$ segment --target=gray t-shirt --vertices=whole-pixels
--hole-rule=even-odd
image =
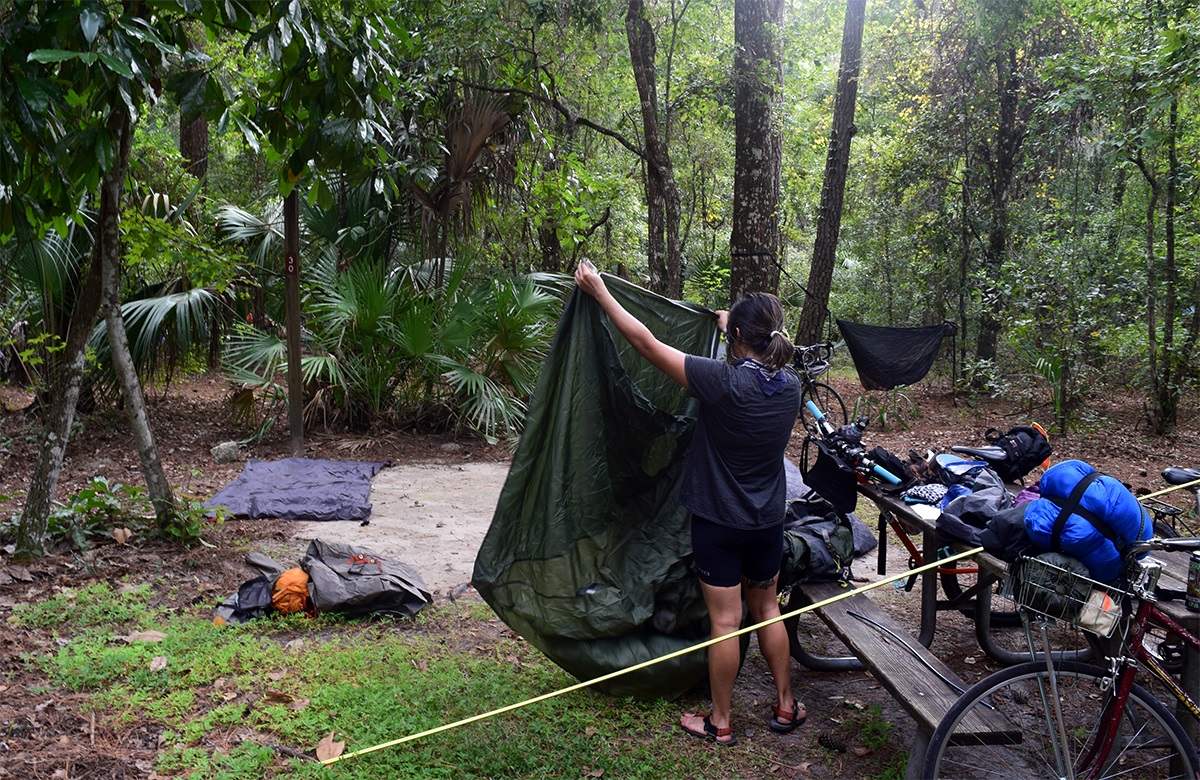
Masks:
[[[799,407],[800,389],[798,377],[786,370],[786,386],[768,396],[761,387],[756,369],[751,365],[734,366],[724,361],[688,355],[684,364],[690,395],[698,399],[701,405],[681,489],[681,503],[692,512],[721,525],[739,528],[761,528],[782,523],[785,514],[786,492],[784,454],[794,427]]]

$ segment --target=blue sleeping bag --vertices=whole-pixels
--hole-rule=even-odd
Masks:
[[[1122,572],[1122,558],[1127,544],[1153,537],[1153,521],[1130,491],[1114,477],[1097,473],[1089,464],[1076,460],[1068,460],[1053,466],[1044,473],[1039,483],[1040,497],[1029,504],[1024,519],[1026,531],[1032,542],[1042,550],[1066,553],[1087,565],[1093,579],[1103,582],[1114,581]],[[1072,511],[1068,514],[1062,510],[1069,504]],[[1083,481],[1088,483],[1079,490]]]

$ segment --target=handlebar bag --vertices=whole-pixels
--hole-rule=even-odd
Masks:
[[[1153,524],[1148,514],[1125,485],[1113,477],[1101,473],[1085,462],[1070,459],[1053,466],[1044,473],[1039,483],[1040,498],[1030,501],[1024,519],[1026,531],[1033,544],[1041,550],[1064,553],[1082,561],[1094,580],[1110,583],[1121,575],[1123,556],[1132,542],[1145,540],[1153,536]]]

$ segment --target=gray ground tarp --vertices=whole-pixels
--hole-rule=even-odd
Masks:
[[[683,389],[645,361],[610,326],[593,298],[577,290],[568,301],[532,398],[525,428],[491,525],[476,559],[472,584],[508,625],[579,680],[591,679],[676,651],[708,638],[707,617],[691,562],[689,515],[677,499],[696,408]],[[718,334],[713,313],[696,305],[671,301],[607,275],[609,290],[662,340],[689,354],[715,355]],[[680,695],[706,676],[706,654],[697,651],[599,685],[607,693],[645,698]]]
[[[363,521],[369,518],[372,506],[369,500],[371,478],[388,464],[380,462],[341,461],[298,458],[289,458],[276,461],[247,461],[240,475],[206,502],[207,509],[223,505],[234,517],[258,518],[265,517],[314,521],[337,520]]]

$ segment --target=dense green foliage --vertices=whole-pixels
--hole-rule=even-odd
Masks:
[[[622,3],[609,2],[339,2],[235,4],[225,19],[210,4],[156,0],[151,10],[191,21],[192,52],[154,64],[164,91],[138,119],[123,230],[126,298],[135,354],[147,377],[218,359],[250,385],[279,390],[285,357],[281,196],[298,187],[305,203],[301,270],[304,304],[306,403],[310,422],[367,425],[416,420],[468,426],[495,437],[519,432],[522,406],[555,317],[544,287],[530,286],[530,272],[566,272],[582,257],[638,281],[648,278],[639,126]],[[962,386],[1014,396],[1064,431],[1080,422],[1089,393],[1106,384],[1130,384],[1145,393],[1150,427],[1161,432],[1192,419],[1179,406],[1196,385],[1200,239],[1195,220],[1196,94],[1200,25],[1194,5],[1176,0],[1136,5],[1048,0],[962,0],[929,4],[893,1],[869,3],[856,123],[830,312],[863,323],[908,326],[955,320]],[[649,3],[658,40],[657,77],[663,124],[681,197],[680,231],[685,295],[715,307],[727,306],[733,147],[732,1],[706,0],[685,4]],[[781,296],[802,306],[836,77],[842,2],[793,3],[778,34],[784,46]],[[0,194],[8,236],[19,204],[34,228],[66,232],[62,196],[97,171],[65,167],[57,183],[32,187],[20,124],[6,123]],[[25,235],[3,245],[1,320],[44,328],[65,275]],[[74,93],[46,91],[21,68],[91,56],[20,48],[38,37],[26,32],[6,40],[7,96],[19,116]],[[208,172],[201,182],[186,172],[178,147],[180,123],[208,115]],[[74,38],[59,20],[59,36],[86,52],[91,15],[83,13]],[[104,161],[105,139],[93,128],[90,148]]]

